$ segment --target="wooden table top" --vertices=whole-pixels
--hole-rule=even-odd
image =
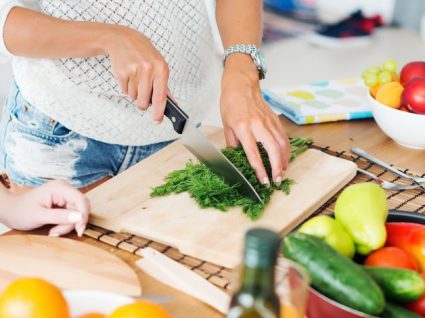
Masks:
[[[297,126],[286,119],[282,117],[282,122],[291,136],[312,136],[317,144],[324,145],[328,145],[337,151],[347,150],[351,147],[356,146],[360,147],[384,160],[402,168],[408,168],[421,174],[425,173],[425,150],[420,151],[404,148],[398,145],[382,133],[376,125],[373,120],[364,120],[353,122],[345,122],[305,126]],[[175,300],[164,305],[174,318],[203,317],[225,317],[213,309],[193,298],[185,295],[151,278],[138,269],[134,264],[138,257],[130,253],[115,248],[87,237],[78,239],[105,249],[118,256],[131,266],[136,272],[142,285],[144,295],[170,295],[175,297]]]
[[[407,168],[420,174],[425,174],[425,151],[413,150],[401,147],[383,134],[376,125],[373,120],[365,120],[350,122],[344,122],[304,126],[297,126],[285,118],[281,118],[282,122],[290,136],[312,136],[315,142],[320,145],[329,146],[333,149],[339,151],[348,150],[354,146],[360,147],[384,160],[401,168]],[[82,241],[104,249],[116,255],[128,264],[136,272],[142,286],[143,294],[147,296],[162,295],[169,296],[173,296],[174,300],[164,305],[174,318],[202,317],[220,318],[224,316],[215,310],[197,300],[159,282],[145,274],[135,266],[135,262],[139,257],[130,253],[111,246],[88,237],[79,238],[74,235],[69,235],[70,238]],[[32,232],[36,234],[45,234],[44,230]]]
[[[344,122],[325,123],[313,125],[301,126],[297,126],[289,120],[281,116],[281,120],[289,135],[290,136],[309,136],[313,137],[315,143],[322,146],[330,146],[333,150],[340,151],[348,151],[352,147],[359,147],[371,154],[386,162],[394,165],[401,169],[408,169],[420,175],[425,174],[425,150],[417,150],[403,147],[399,145],[383,133],[372,119]]]
[[[333,150],[342,151],[349,151],[350,148],[356,146],[361,148],[385,161],[403,169],[409,169],[421,175],[425,173],[425,150],[414,150],[402,147],[398,145],[381,132],[373,119],[346,122],[328,123],[304,126],[298,126],[282,116],[281,121],[290,136],[311,136],[318,145],[325,146],[330,146]],[[75,235],[69,235],[70,238],[82,241],[104,249],[116,255],[128,264],[136,272],[141,284],[144,295],[149,296],[161,295],[168,296],[173,296],[174,300],[168,303],[164,304],[164,306],[174,318],[206,317],[217,318],[225,317],[217,311],[195,299],[182,293],[159,282],[145,274],[135,266],[135,262],[139,257],[126,251],[115,248],[111,246],[88,237],[79,238]],[[33,234],[46,234],[42,231],[34,231]]]

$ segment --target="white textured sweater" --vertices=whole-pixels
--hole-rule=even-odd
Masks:
[[[61,19],[104,22],[125,25],[138,30],[147,36],[164,57],[170,68],[169,88],[175,98],[194,123],[200,123],[208,110],[211,100],[215,100],[219,90],[220,56],[221,49],[214,43],[206,0],[46,0],[32,1],[0,0],[0,34],[3,34],[3,27],[9,12],[16,5],[32,6],[44,13]],[[140,113],[128,98],[124,96],[112,73],[109,58],[104,56],[86,58],[73,58],[53,60],[13,57],[14,76],[24,98],[32,105],[68,128],[88,137],[108,143],[127,145],[144,145],[168,140],[178,137],[174,132],[171,124],[166,118],[160,127],[154,124],[149,111]],[[0,44],[0,61],[12,56],[1,39]]]

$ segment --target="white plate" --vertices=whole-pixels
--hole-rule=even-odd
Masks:
[[[96,291],[82,290],[70,290],[62,292],[68,303],[71,311],[71,317],[76,317],[83,314],[92,313],[97,312],[95,313],[109,314],[119,307],[126,304],[133,303],[134,301],[133,299],[127,296],[112,293]]]

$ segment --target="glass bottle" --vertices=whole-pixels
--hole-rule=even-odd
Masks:
[[[275,291],[275,268],[280,239],[277,233],[270,230],[260,228],[256,228],[247,232],[245,239],[245,246],[243,260],[243,265],[240,272],[240,284],[239,288],[232,298],[227,318],[278,318],[280,308],[279,299]]]

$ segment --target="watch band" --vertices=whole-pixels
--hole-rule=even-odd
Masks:
[[[230,54],[237,53],[251,54],[257,52],[258,48],[254,45],[250,44],[247,45],[243,44],[239,44],[237,45],[233,45],[226,49],[224,56],[224,62],[226,59]]]
[[[237,44],[239,45],[234,45],[227,48],[224,55],[223,64],[224,65],[226,60],[228,56],[234,53],[241,53],[250,55],[252,59],[258,70],[260,79],[264,79],[265,77],[266,69],[264,63],[263,65],[263,60],[260,49],[256,46],[252,44]]]

